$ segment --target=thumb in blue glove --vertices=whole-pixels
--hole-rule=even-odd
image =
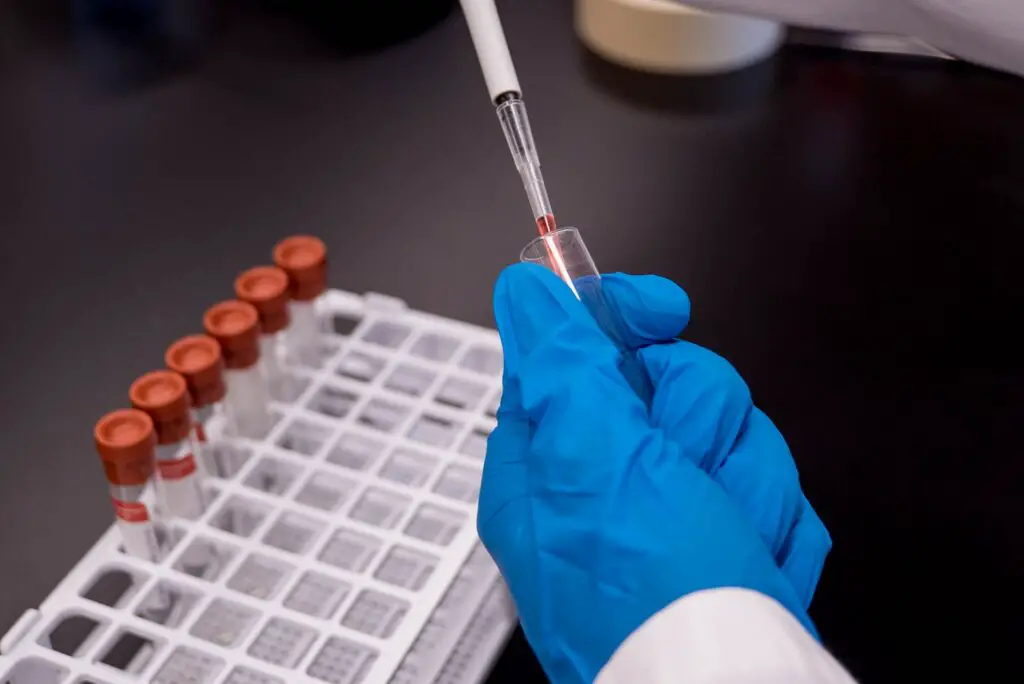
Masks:
[[[683,595],[718,587],[746,587],[776,599],[813,632],[803,598],[781,570],[770,548],[742,508],[702,467],[703,457],[698,459],[651,422],[646,409],[617,371],[618,353],[579,302],[556,277],[539,267],[518,265],[505,270],[495,291],[495,312],[505,354],[504,391],[496,428],[488,444],[478,522],[481,537],[501,568],[516,601],[524,630],[550,677],[557,682],[591,682],[621,642],[648,618]],[[633,318],[630,323],[633,332],[662,337],[658,324]],[[667,367],[651,374],[657,388],[652,413],[664,412],[657,380],[670,376]],[[718,431],[695,424],[696,433],[711,434]],[[728,458],[720,459],[718,471],[724,471]],[[629,298],[618,297],[619,307]]]

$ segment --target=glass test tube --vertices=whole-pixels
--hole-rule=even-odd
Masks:
[[[290,323],[289,308],[289,279],[287,273],[277,267],[260,266],[248,270],[239,275],[234,285],[237,298],[254,306],[259,314],[261,331],[260,338],[260,361],[271,397],[280,401],[291,401],[296,398],[292,378],[283,368],[280,359],[282,352],[282,336]]]
[[[291,321],[286,342],[286,355],[291,364],[316,367],[320,365],[319,337],[321,329],[315,310],[315,300],[326,290],[326,246],[318,238],[300,235],[286,238],[278,243],[273,250],[274,264],[288,274],[290,295],[289,310]]]
[[[205,335],[192,335],[177,340],[165,351],[165,364],[184,378],[191,398],[193,434],[200,469],[204,475],[224,476],[225,469],[219,456],[222,450],[208,442],[205,426],[216,411],[226,392],[223,375],[224,367],[220,347],[216,340]]]
[[[153,422],[157,436],[156,457],[157,490],[158,500],[163,511],[172,516],[193,520],[202,516],[205,506],[201,475],[198,470],[191,437],[192,427],[189,396],[185,378],[173,371],[155,371],[139,377],[130,387],[129,397],[133,407],[146,413]]]
[[[563,227],[555,230],[532,240],[521,252],[520,261],[543,265],[560,277],[586,307],[601,329],[621,352],[619,368],[628,383],[645,405],[649,406],[653,396],[653,387],[645,367],[636,350],[628,344],[627,329],[618,312],[608,301],[602,290],[600,274],[586,247],[578,230],[572,227]]]
[[[234,435],[257,439],[266,435],[272,423],[269,407],[269,394],[266,381],[259,367],[260,351],[259,341],[260,329],[258,312],[252,305],[236,300],[220,302],[207,310],[204,316],[204,326],[208,335],[219,342],[225,367],[224,377],[226,386],[225,407]]]
[[[156,434],[153,422],[146,413],[133,409],[122,409],[107,414],[98,421],[94,429],[95,446],[103,465],[113,503],[118,528],[122,536],[126,554],[152,562],[162,559],[162,550],[155,520],[148,506],[140,500],[153,471],[156,442]]]

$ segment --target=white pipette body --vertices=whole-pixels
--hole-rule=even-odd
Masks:
[[[514,93],[518,95],[522,93],[494,0],[460,0],[461,7],[466,18],[471,36],[486,83],[491,102],[496,104],[501,96],[507,93]]]
[[[539,158],[531,131],[521,90],[494,0],[460,0],[492,103],[496,105],[499,122],[527,194],[534,220],[541,235],[556,228],[552,207],[543,178]]]

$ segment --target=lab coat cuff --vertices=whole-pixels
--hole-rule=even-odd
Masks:
[[[595,684],[748,684],[854,684],[854,680],[789,611],[772,598],[748,589],[721,588],[697,592],[680,598],[651,617],[621,644],[595,680]]]

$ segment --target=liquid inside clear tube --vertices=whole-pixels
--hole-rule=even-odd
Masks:
[[[233,435],[255,439],[265,437],[271,428],[272,420],[269,410],[269,394],[266,381],[259,366],[254,365],[243,369],[226,369],[224,375],[227,391],[225,399],[225,407]]]
[[[296,394],[292,376],[288,374],[282,364],[282,357],[284,345],[282,339],[284,332],[260,335],[260,362],[267,384],[270,395],[275,400],[286,402],[292,401],[296,398]]]
[[[289,302],[289,313],[291,322],[287,330],[286,345],[286,355],[289,363],[300,366],[317,367],[320,363],[318,343],[320,329],[314,301],[293,301]]]
[[[619,368],[627,382],[644,404],[648,407],[653,397],[653,387],[645,367],[636,350],[630,346],[626,326],[618,312],[607,299],[602,287],[601,276],[586,247],[578,230],[572,226],[554,230],[531,241],[521,252],[520,261],[544,266],[560,277],[586,307],[597,324],[621,353]]]

